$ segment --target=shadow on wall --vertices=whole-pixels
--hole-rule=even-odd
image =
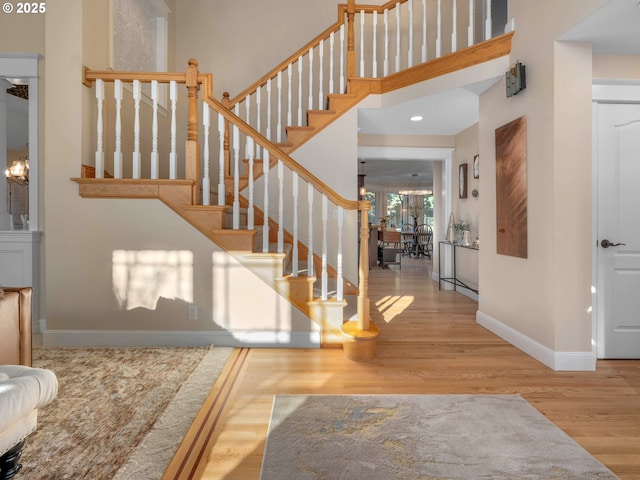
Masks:
[[[316,345],[317,327],[313,322],[276,291],[273,279],[281,276],[276,262],[257,260],[251,271],[231,255],[225,252],[212,252],[210,270],[205,266],[198,264],[197,268],[211,271],[210,285],[212,294],[207,295],[207,288],[196,288],[194,254],[187,250],[117,250],[112,253],[112,286],[118,319],[114,324],[130,325],[134,323],[146,329],[177,331],[212,332],[217,344],[271,346],[296,344],[300,346],[311,347]]]

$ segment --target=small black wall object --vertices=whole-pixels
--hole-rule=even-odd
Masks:
[[[506,93],[507,98],[517,94],[525,88],[526,88],[526,72],[525,65],[519,62],[517,62],[514,67],[507,71],[505,75]]]

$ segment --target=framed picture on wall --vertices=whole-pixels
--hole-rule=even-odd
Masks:
[[[467,198],[467,163],[465,163],[460,165],[459,170],[459,198]]]
[[[479,155],[475,155],[474,157],[473,164],[473,177],[474,179],[478,179],[479,177]]]

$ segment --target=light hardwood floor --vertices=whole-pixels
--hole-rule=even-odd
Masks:
[[[640,361],[598,361],[596,372],[554,372],[477,324],[475,318],[477,303],[458,293],[438,291],[437,282],[431,282],[430,260],[421,259],[403,259],[402,270],[373,268],[370,277],[372,316],[382,331],[376,359],[372,362],[358,363],[347,360],[341,350],[237,349],[167,471],[164,479],[258,480],[273,398],[274,394],[338,394],[360,393],[379,394],[498,393],[519,394],[624,480],[640,479]]]

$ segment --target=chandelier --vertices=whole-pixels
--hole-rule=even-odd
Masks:
[[[29,155],[19,157],[19,160],[14,160],[10,166],[5,170],[5,174],[8,180],[8,181],[20,184],[28,184],[29,180]]]

